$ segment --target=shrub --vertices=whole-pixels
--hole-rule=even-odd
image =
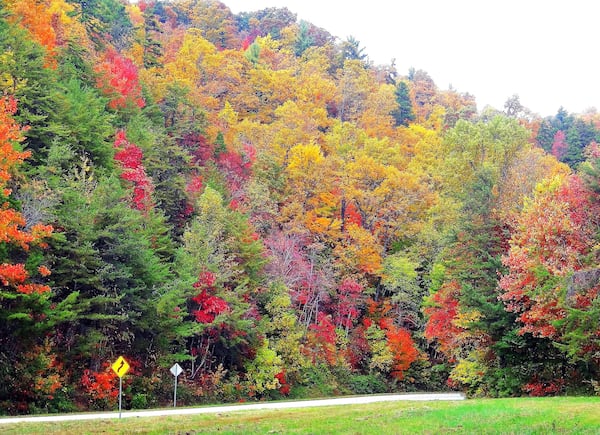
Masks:
[[[375,374],[370,374],[368,375],[355,375],[350,378],[349,386],[353,393],[360,394],[366,394],[383,393],[388,391],[386,384],[383,379],[379,376]]]

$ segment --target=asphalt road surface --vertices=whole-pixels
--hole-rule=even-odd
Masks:
[[[193,408],[178,408],[142,411],[124,411],[120,414],[122,418],[141,417],[152,417],[232,412],[271,409],[285,409],[362,404],[396,401],[433,401],[444,400],[449,401],[464,400],[465,396],[461,393],[409,393],[405,394],[357,396],[326,399],[309,400],[282,402],[264,402],[248,404],[239,404],[219,406],[212,406]],[[0,418],[0,425],[25,422],[52,422],[81,420],[114,419],[119,418],[119,411],[114,412],[36,416],[31,416]]]

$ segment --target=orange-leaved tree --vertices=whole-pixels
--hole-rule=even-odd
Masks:
[[[48,6],[47,2],[36,0],[9,0],[4,3],[12,13],[9,17],[12,22],[18,22],[30,32],[34,40],[39,43],[47,49],[46,64],[53,66],[57,66],[54,59],[56,43],[56,32],[52,25],[52,21],[53,17]]]
[[[31,245],[43,245],[43,239],[51,233],[52,227],[37,224],[26,230],[26,222],[21,213],[14,207],[9,186],[14,169],[31,153],[25,151],[21,151],[14,146],[21,140],[21,130],[12,117],[16,110],[16,101],[11,98],[0,99],[0,248],[0,283],[2,287],[2,293],[0,293],[0,302],[6,299],[14,299],[4,294],[9,291],[25,294],[46,292],[50,289],[45,285],[29,282],[30,274],[23,263],[9,261],[13,258],[23,259],[23,253],[16,250],[28,252]],[[44,266],[39,266],[38,273],[43,276],[49,275],[49,270]]]
[[[58,386],[53,384],[43,388],[38,385],[39,375],[54,376],[48,364],[43,364],[45,354],[39,346],[42,342],[45,320],[48,314],[48,297],[50,288],[42,283],[43,278],[51,273],[41,262],[41,255],[36,255],[35,251],[44,245],[43,239],[51,234],[52,228],[48,226],[37,224],[28,227],[25,219],[17,208],[17,203],[12,196],[11,184],[15,182],[13,176],[16,168],[30,153],[20,150],[18,144],[22,138],[20,126],[12,119],[17,107],[15,98],[5,97],[0,100],[0,350],[0,365],[5,368],[0,375],[0,402],[10,397],[11,408],[18,409],[21,405],[32,401],[47,400]],[[31,357],[26,353],[34,349],[40,349],[36,356]],[[35,374],[29,367],[34,366]]]

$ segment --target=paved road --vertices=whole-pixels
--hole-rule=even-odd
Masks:
[[[461,393],[414,393],[410,394],[374,395],[312,400],[281,402],[264,402],[238,405],[213,406],[194,408],[182,408],[141,411],[122,411],[122,418],[141,417],[151,417],[213,413],[221,413],[254,410],[304,408],[311,407],[334,406],[354,404],[364,404],[380,402],[401,401],[413,401],[464,400],[465,396]],[[0,418],[0,425],[25,422],[51,422],[81,420],[110,419],[120,418],[118,411],[116,412],[57,415],[47,416],[19,417]]]

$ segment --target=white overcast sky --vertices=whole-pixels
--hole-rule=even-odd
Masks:
[[[388,64],[395,58],[398,72],[405,76],[410,67],[427,71],[440,89],[447,89],[450,85],[459,92],[469,92],[475,96],[480,110],[487,104],[502,110],[505,101],[513,94],[518,94],[523,105],[543,116],[554,115],[560,106],[573,113],[580,113],[591,107],[600,108],[600,2],[595,0],[393,0],[222,0],[234,13],[257,10],[269,7],[286,7],[303,19],[323,28],[342,40],[351,35],[361,42],[372,61],[378,64]]]

